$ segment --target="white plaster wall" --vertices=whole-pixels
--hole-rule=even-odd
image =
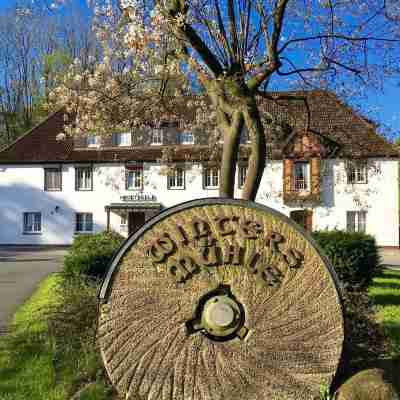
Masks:
[[[398,161],[383,159],[370,159],[367,166],[368,184],[348,184],[344,160],[334,159],[336,160],[324,160],[321,167],[322,171],[322,202],[316,206],[311,203],[304,202],[302,206],[288,206],[283,203],[282,193],[283,189],[283,165],[281,161],[274,161],[267,164],[256,200],[289,216],[290,212],[298,209],[307,208],[313,210],[313,230],[336,229],[346,230],[346,211],[367,211],[366,233],[374,235],[379,246],[399,246],[399,188]]]
[[[94,191],[75,191],[75,177],[74,164],[63,164],[63,187],[61,192],[45,192],[43,166],[0,166],[0,244],[71,244],[74,234],[75,212],[93,212],[94,230],[98,232],[106,228],[106,217],[105,206],[111,203],[119,203],[121,195],[129,195],[135,192],[125,190],[125,180],[124,166],[116,164],[95,164],[93,176]],[[398,207],[399,201],[398,168],[397,161],[375,159],[369,160],[368,177],[368,184],[347,185],[343,160],[329,160],[324,162],[323,192],[322,203],[316,207],[305,202],[304,207],[313,209],[313,229],[346,229],[346,211],[367,210],[367,233],[374,234],[379,246],[399,246],[399,218]],[[202,186],[202,166],[194,164],[186,170],[185,190],[167,190],[167,177],[161,173],[162,168],[159,164],[153,163],[144,165],[144,194],[154,194],[165,208],[185,201],[207,197],[218,196],[218,190],[204,190]],[[292,211],[302,207],[289,207],[283,204],[282,194],[283,186],[283,169],[281,161],[268,162],[256,200],[287,215]],[[42,233],[38,235],[24,235],[22,231],[22,212],[37,211],[42,212]],[[126,234],[120,225],[120,216],[112,212],[110,222],[113,229]],[[236,190],[235,196],[240,198],[240,191]],[[59,212],[55,211],[55,206],[59,206]]]

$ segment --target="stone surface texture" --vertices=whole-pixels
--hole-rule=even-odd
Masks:
[[[384,371],[379,369],[369,369],[358,373],[352,377],[342,385],[338,391],[337,400],[400,400],[392,384],[386,381],[384,377]]]
[[[288,219],[265,207],[254,208],[229,200],[227,203],[191,206],[150,224],[124,254],[110,281],[100,312],[99,337],[102,357],[111,380],[123,399],[170,400],[220,400],[227,399],[266,400],[307,400],[317,398],[321,382],[331,382],[340,360],[344,335],[341,302],[333,276],[326,263],[314,246]],[[199,332],[188,334],[186,322],[192,319],[199,299],[221,285],[227,285],[245,310],[245,325],[249,331],[246,337],[222,342],[214,341]],[[165,238],[165,234],[175,243],[174,250],[160,262],[155,262],[148,251],[159,238]],[[205,242],[218,248],[219,262],[207,266],[199,255]],[[195,261],[193,265],[183,264],[191,273],[181,280],[172,260],[189,255]],[[210,232],[206,237],[195,238],[194,221],[205,221]],[[241,247],[240,262],[226,250]],[[221,224],[215,222],[222,217],[228,218]],[[161,243],[164,249],[168,248],[168,240]],[[177,228],[177,224],[184,229],[184,236]],[[204,224],[198,229],[204,233]]]

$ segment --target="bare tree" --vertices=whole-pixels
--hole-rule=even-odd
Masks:
[[[19,2],[0,12],[0,111],[2,123],[0,131],[4,133],[2,141],[8,143],[43,117],[47,112],[42,106],[50,90],[54,88],[58,76],[63,73],[74,58],[79,57],[87,60],[91,55],[96,53],[96,38],[89,28],[90,22],[90,16],[80,7],[78,2],[71,3],[62,10],[52,7],[43,0]]]

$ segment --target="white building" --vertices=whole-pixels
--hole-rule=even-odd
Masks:
[[[115,134],[106,138],[87,138],[56,140],[63,127],[64,113],[59,111],[37,126],[0,153],[0,244],[26,244],[55,245],[70,244],[76,234],[99,231],[110,228],[126,235],[164,208],[189,200],[218,196],[218,167],[207,158],[208,148],[206,135],[196,132],[179,132],[178,128],[168,127],[151,131],[140,144],[135,141],[135,134]],[[307,98],[311,115],[310,125],[305,129],[304,107],[272,102],[265,105],[280,128],[268,133],[268,148],[269,156],[258,195],[257,201],[290,216],[309,230],[338,229],[361,231],[374,235],[379,246],[399,246],[399,215],[398,150],[375,132],[375,126],[355,113],[331,94],[324,92],[302,93]],[[159,161],[162,150],[168,146],[174,146],[173,161],[177,167],[172,175],[166,176]],[[244,143],[238,164],[236,197],[240,197],[240,189],[246,169],[247,147]],[[185,161],[189,152],[193,161]]]

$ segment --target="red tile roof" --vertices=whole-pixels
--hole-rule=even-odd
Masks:
[[[64,162],[123,162],[131,160],[153,161],[161,158],[163,146],[155,146],[124,148],[100,148],[74,149],[72,138],[57,141],[56,136],[63,131],[64,121],[64,112],[60,110],[50,116],[44,121],[33,128],[0,153],[0,163],[41,163]],[[293,92],[285,93],[286,97],[306,98],[311,116],[309,127],[309,131],[331,140],[340,145],[337,157],[399,157],[400,153],[397,146],[391,144],[376,132],[375,125],[359,115],[341,101],[333,94],[323,91]],[[280,101],[262,100],[264,109],[272,114],[277,122],[287,121],[292,128],[292,132],[305,132],[307,115],[305,101],[300,100],[296,101],[280,100]],[[207,160],[209,156],[209,146],[197,146],[176,147],[173,157],[176,161],[185,160],[190,153],[191,159]],[[245,147],[241,152],[241,156],[245,158],[248,151]],[[276,92],[272,97],[278,97]]]
[[[73,141],[69,139],[61,141],[56,140],[57,134],[63,131],[64,121],[64,112],[61,110],[51,115],[46,119],[34,127],[25,134],[20,137],[13,143],[4,150],[0,152],[0,163],[29,162],[54,162],[67,161],[72,150],[73,146]]]

